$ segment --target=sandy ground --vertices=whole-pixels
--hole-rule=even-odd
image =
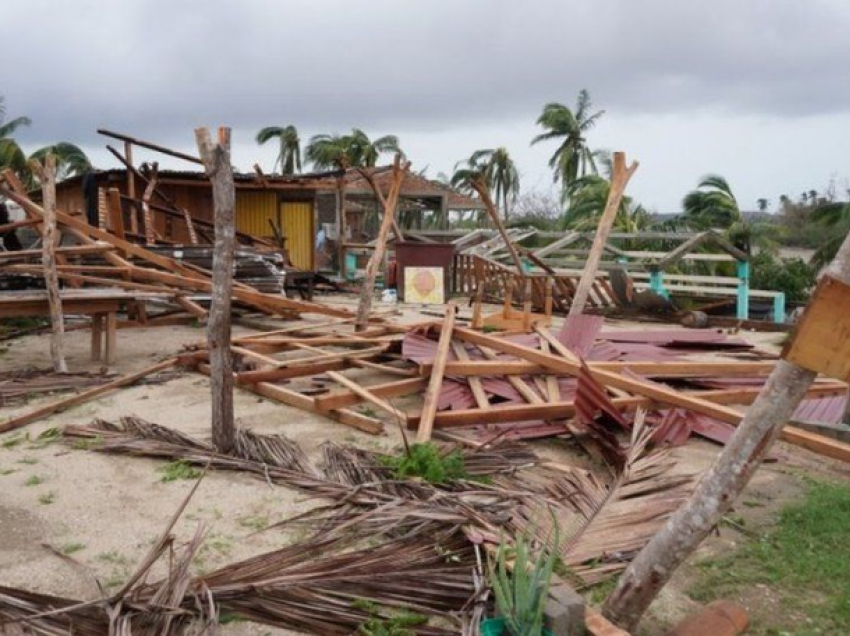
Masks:
[[[0,436],[0,583],[73,598],[92,599],[100,594],[92,576],[114,592],[138,564],[193,485],[190,481],[161,482],[160,461],[104,455],[71,449],[57,443],[41,446],[34,440],[47,428],[89,423],[94,417],[112,420],[131,414],[202,438],[209,434],[209,382],[204,376],[187,373],[161,384],[126,388],[24,428],[25,438],[15,433]],[[315,505],[300,493],[239,474],[212,473],[204,480],[175,531],[180,540],[189,540],[201,522],[209,534],[197,569],[208,570],[291,543],[299,537],[279,530],[257,533],[261,528]],[[315,460],[324,440],[358,444],[370,448],[389,449],[399,443],[398,432],[390,425],[385,434],[376,438],[323,418],[236,390],[235,405],[239,425],[266,433],[284,433],[297,441]],[[800,471],[850,478],[849,468],[795,448],[779,445],[780,461],[762,466],[743,498],[761,504],[736,511],[757,521],[770,518],[779,505],[802,492],[797,476]],[[146,367],[205,337],[202,329],[182,326],[119,331],[117,364],[111,369],[120,375]],[[693,572],[686,566],[657,601],[642,633],[659,634],[696,607],[683,593]],[[48,336],[38,335],[13,340],[0,349],[0,370],[49,366]],[[710,465],[719,448],[707,442],[694,441],[676,451],[680,470],[699,471]],[[95,370],[89,359],[89,332],[76,330],[67,335],[68,364],[73,371]],[[569,462],[571,452],[565,441],[553,439],[533,443],[542,454]],[[733,531],[726,530],[703,545],[698,556],[731,549],[738,538]],[[227,634],[284,634],[289,632],[246,623],[226,625]],[[57,398],[41,397],[15,408],[0,408],[0,419],[26,412]],[[761,346],[775,349],[782,337],[775,334],[745,334]],[[45,546],[67,551],[72,548],[79,567],[61,559]],[[408,307],[398,319],[410,322],[429,318]],[[395,402],[400,408],[416,404],[417,397]],[[612,323],[613,328],[636,328],[636,323]],[[283,323],[264,318],[271,329]],[[638,325],[648,330],[667,326]],[[252,332],[236,326],[235,334]]]

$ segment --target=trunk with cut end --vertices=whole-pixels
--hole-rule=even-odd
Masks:
[[[213,261],[212,294],[207,331],[211,373],[212,437],[215,448],[222,453],[228,453],[233,449],[235,433],[233,402],[233,365],[231,348],[231,303],[235,233],[235,188],[230,157],[230,128],[220,128],[218,132],[218,143],[213,143],[207,129],[195,130],[199,151],[212,185],[214,210],[215,237]]]
[[[625,154],[617,151],[614,155],[613,172],[606,206],[600,219],[584,268],[577,290],[573,296],[568,316],[580,315],[583,311],[595,281],[601,256],[621,202],[626,186],[639,165],[636,161],[626,169]]]
[[[54,372],[66,374],[68,370],[63,351],[64,329],[64,321],[57,269],[56,245],[59,240],[56,217],[56,163],[54,155],[48,154],[43,166],[35,160],[32,165],[41,182],[44,216],[42,262],[49,306],[52,331],[51,336],[50,349]]]
[[[696,549],[731,507],[745,487],[818,374],[785,360],[780,360],[757,398],[712,467],[703,477],[692,495],[643,549],[621,577],[615,589],[605,602],[603,613],[614,622],[628,630],[634,630],[644,613],[675,571]],[[845,283],[850,283],[850,235],[826,272]]]

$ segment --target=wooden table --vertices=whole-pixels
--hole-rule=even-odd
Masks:
[[[159,299],[160,295],[138,293],[109,289],[63,289],[61,293],[64,316],[75,314],[92,316],[91,357],[93,361],[103,360],[107,364],[112,364],[115,358],[117,322],[116,314],[123,305],[155,297]],[[50,316],[50,309],[46,291],[29,291],[0,292],[0,318],[19,317]]]

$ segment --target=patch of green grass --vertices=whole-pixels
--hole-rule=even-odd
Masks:
[[[598,607],[602,605],[606,599],[614,589],[617,583],[617,578],[615,577],[590,587],[588,591],[588,599],[591,605]]]
[[[56,498],[56,493],[51,491],[47,493],[41,494],[38,498],[38,502],[42,505],[49,505],[55,502]]]
[[[97,557],[99,560],[116,565],[127,566],[129,562],[128,558],[122,555],[114,550],[98,554]]]
[[[5,475],[9,475],[17,472],[17,469],[13,468],[3,468],[5,469],[0,469],[0,475],[5,476]]]
[[[189,462],[185,460],[177,460],[166,464],[156,471],[162,474],[161,481],[166,483],[184,479],[196,479],[201,475],[201,471],[196,468]]]
[[[69,542],[61,546],[59,550],[62,554],[67,556],[80,551],[86,548],[86,544],[77,542]]]
[[[458,449],[445,453],[441,453],[439,447],[432,442],[411,444],[409,454],[404,450],[400,456],[388,456],[381,458],[381,462],[393,471],[395,479],[407,479],[413,477],[418,477],[430,483],[441,484],[451,480],[464,479],[469,477],[465,470],[462,453]]]
[[[38,435],[31,445],[31,448],[43,448],[57,441],[61,438],[61,430],[57,427],[52,427],[47,429]]]
[[[103,437],[99,435],[92,438],[80,438],[74,441],[71,446],[76,450],[89,450],[101,447],[103,444]]]
[[[427,617],[404,610],[396,610],[392,611],[384,610],[375,603],[367,599],[357,599],[351,604],[355,609],[359,609],[369,613],[369,618],[357,628],[356,634],[364,636],[414,636],[417,632],[416,628],[425,625],[428,621]]]
[[[790,505],[781,511],[776,526],[744,544],[733,554],[716,559],[706,560],[698,564],[703,570],[703,576],[688,592],[697,601],[705,602],[748,591],[759,585],[769,587],[777,597],[781,611],[761,618],[767,634],[792,629],[795,634],[829,634],[850,633],[850,547],[846,532],[850,524],[850,489],[843,485],[813,482],[804,500]],[[806,616],[806,625],[790,625],[781,623],[795,622],[793,617]]]
[[[9,449],[14,448],[25,442],[29,440],[29,434],[16,433],[0,442],[0,446],[4,448]]]
[[[378,414],[375,410],[370,407],[366,406],[361,408],[361,413],[365,416],[369,417],[376,418]]]
[[[17,461],[17,463],[28,465],[33,465],[38,463],[38,459],[30,457],[25,457]]]
[[[240,526],[251,529],[257,532],[259,532],[267,528],[269,524],[269,520],[267,516],[263,515],[253,515],[238,518],[237,520]]]
[[[24,483],[24,486],[30,487],[39,485],[45,482],[45,477],[38,475],[32,475],[26,479]]]

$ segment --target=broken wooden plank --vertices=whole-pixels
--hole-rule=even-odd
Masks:
[[[432,372],[424,398],[423,410],[417,435],[417,443],[423,443],[429,441],[431,436],[444,374],[444,370],[448,355],[454,327],[457,308],[454,302],[449,302],[446,307],[446,316],[444,321],[440,326],[440,334],[434,359]]]
[[[333,371],[329,371],[326,375],[336,382],[344,386],[363,399],[372,404],[385,411],[401,423],[406,422],[406,414],[385,400],[370,391],[368,387],[363,387],[353,380]]]
[[[111,391],[131,384],[146,376],[171,368],[179,362],[176,357],[145,368],[137,372],[127,375],[108,383],[82,392],[76,395],[39,408],[31,412],[5,421],[0,424],[0,433],[4,433],[21,427],[77,405],[84,403]]]

